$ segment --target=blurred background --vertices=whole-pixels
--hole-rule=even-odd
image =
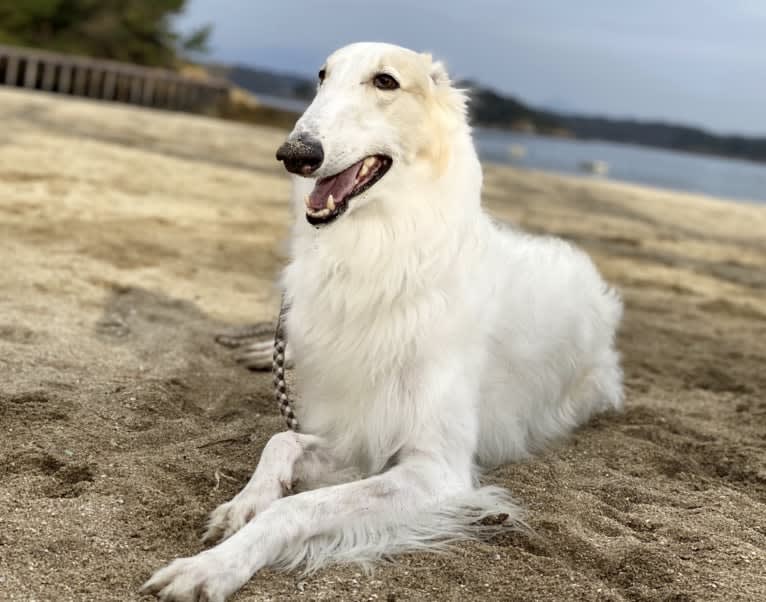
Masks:
[[[667,188],[751,201],[766,201],[766,4],[758,0],[678,0],[672,3],[655,0],[634,4],[587,0],[575,4],[558,1],[478,0],[474,2],[416,3],[390,0],[384,5],[343,0],[283,2],[249,2],[242,0],[105,0],[1,0],[0,5],[0,44],[171,69],[184,76],[213,81],[226,87],[227,102],[221,103],[218,93],[198,94],[198,101],[172,102],[155,89],[154,103],[176,109],[214,111],[223,117],[288,127],[314,95],[316,70],[331,51],[349,42],[364,40],[385,41],[432,53],[446,61],[457,84],[470,89],[478,149],[483,159],[543,170],[584,173]],[[145,96],[137,83],[131,98],[130,84],[110,84],[104,75],[101,82],[83,80],[81,94],[138,103]],[[0,83],[54,89],[63,87],[38,69],[30,83],[18,67],[10,77],[7,58],[0,61]]]

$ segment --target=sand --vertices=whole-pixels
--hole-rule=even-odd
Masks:
[[[205,515],[244,485],[267,438],[283,427],[271,397],[269,375],[246,372],[213,338],[222,328],[274,318],[279,301],[272,281],[284,258],[281,244],[287,232],[287,180],[272,155],[284,131],[7,90],[0,92],[0,579],[0,600],[138,600],[137,587],[157,568],[173,557],[197,552]],[[554,233],[582,245],[625,296],[626,315],[619,342],[624,357],[627,397],[625,413],[599,417],[559,446],[533,460],[495,470],[485,480],[509,487],[527,508],[535,537],[507,534],[486,543],[461,544],[451,555],[410,554],[381,564],[370,577],[353,566],[329,568],[309,578],[266,571],[256,577],[234,600],[766,600],[766,208],[605,182],[487,166],[485,201],[494,214],[532,231]]]

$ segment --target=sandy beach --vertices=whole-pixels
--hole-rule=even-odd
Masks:
[[[273,279],[285,259],[288,181],[272,154],[285,135],[281,130],[0,89],[0,591],[0,601],[141,601],[136,589],[155,570],[174,557],[196,553],[206,513],[236,493],[247,480],[267,439],[283,427],[273,401],[270,375],[247,372],[213,336],[232,326],[274,319],[279,302]],[[625,298],[626,316],[619,336],[626,378],[626,408],[622,414],[602,416],[539,458],[492,471],[485,481],[508,487],[527,509],[534,537],[508,533],[486,543],[462,544],[449,555],[410,554],[379,565],[371,576],[354,566],[331,567],[310,577],[264,571],[235,597],[234,601],[341,600],[417,601],[552,600],[756,601],[766,599],[766,208],[591,179],[570,178],[487,165],[484,198],[493,215],[533,232],[559,235],[584,247]]]

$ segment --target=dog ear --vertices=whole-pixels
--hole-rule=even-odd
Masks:
[[[426,60],[428,65],[429,75],[435,90],[435,96],[440,104],[448,108],[453,112],[465,117],[467,110],[468,97],[466,91],[454,88],[452,82],[445,66],[441,61],[434,61],[430,54],[423,54],[424,59]]]
[[[445,66],[441,61],[434,61],[432,56],[429,52],[422,55],[426,60],[429,65],[429,75],[434,85],[438,87],[449,86],[451,82]]]
[[[445,66],[442,62],[438,61],[433,63],[432,64],[430,74],[431,78],[435,85],[440,86],[447,86],[451,85],[451,81]]]

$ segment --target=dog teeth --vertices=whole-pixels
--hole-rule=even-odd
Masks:
[[[366,158],[363,162],[362,166],[357,176],[357,180],[364,178],[368,175],[372,168],[376,167],[378,163],[378,159],[373,156]]]
[[[326,207],[322,209],[318,210],[311,207],[310,198],[309,194],[305,198],[306,209],[308,214],[314,217],[322,218],[328,216],[335,208],[335,202],[333,196],[329,195],[326,203]]]
[[[317,217],[321,218],[325,217],[329,215],[331,211],[329,208],[325,208],[320,210],[313,210],[309,208],[310,209],[306,212],[313,217]]]

